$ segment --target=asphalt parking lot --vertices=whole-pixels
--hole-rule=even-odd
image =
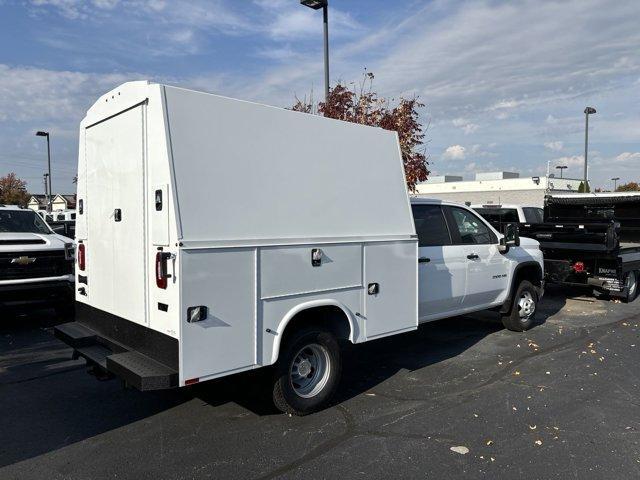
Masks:
[[[346,353],[342,385],[334,406],[320,413],[300,418],[276,413],[260,392],[264,376],[256,372],[216,381],[187,390],[143,393],[123,388],[117,380],[98,381],[86,374],[82,361],[70,361],[71,351],[52,336],[53,312],[35,311],[18,317],[3,317],[0,326],[0,479],[201,478],[457,478],[640,478],[640,328],[640,300],[628,305],[567,292],[551,288],[540,307],[540,324],[529,332],[518,334],[504,330],[495,315],[489,313],[426,324],[415,332],[350,348]]]

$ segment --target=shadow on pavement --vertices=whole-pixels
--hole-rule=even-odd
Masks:
[[[134,390],[124,390],[118,381],[99,382],[89,377],[85,372],[84,361],[72,361],[70,349],[53,337],[50,327],[61,322],[52,311],[40,310],[12,316],[3,316],[0,328],[0,424],[0,467],[8,465],[49,452],[154,415],[189,399],[184,393],[175,391],[142,393]]]
[[[83,361],[70,361],[71,350],[52,336],[51,327],[60,321],[50,312],[38,312],[3,322],[0,340],[0,411],[4,412],[0,421],[0,443],[6,447],[0,450],[0,467],[43,454],[149,417],[196,398],[214,407],[233,402],[260,416],[280,414],[271,403],[269,384],[272,369],[265,368],[207,382],[187,389],[143,393],[130,389],[124,390],[116,379],[101,383],[85,375]],[[342,382],[334,403],[338,404],[359,395],[384,382],[403,370],[414,371],[455,357],[490,335],[503,329],[497,313],[486,312],[477,315],[447,319],[421,325],[417,331],[356,345],[346,346]],[[566,304],[563,295],[549,295],[540,306],[539,319],[542,323]]]

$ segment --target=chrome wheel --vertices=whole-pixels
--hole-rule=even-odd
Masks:
[[[526,320],[530,318],[535,312],[536,307],[536,303],[532,293],[528,291],[523,291],[520,296],[518,300],[518,310],[519,316],[521,320]]]
[[[324,346],[317,344],[309,344],[298,351],[290,365],[289,376],[291,385],[296,394],[304,398],[309,398],[318,394],[325,386],[330,376],[331,367],[330,362],[329,352]]]

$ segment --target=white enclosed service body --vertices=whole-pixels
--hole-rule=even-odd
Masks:
[[[278,359],[281,340],[289,323],[307,309],[328,308],[343,315],[347,338],[356,343],[417,328],[417,240],[407,193],[397,135],[389,131],[180,88],[141,81],[124,84],[101,97],[88,111],[80,126],[76,233],[79,246],[76,274],[78,322],[91,328],[110,349],[96,360],[117,373],[150,360],[177,373],[174,383],[180,386],[271,364]],[[89,333],[62,332],[78,345]]]

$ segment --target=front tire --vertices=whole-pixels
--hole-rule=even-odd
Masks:
[[[627,303],[632,302],[638,295],[638,282],[639,278],[638,271],[630,271],[627,275],[626,282],[625,280],[626,296],[622,299]]]
[[[532,327],[537,309],[538,299],[538,294],[536,289],[532,283],[526,280],[520,282],[513,298],[512,305],[509,313],[501,318],[504,326],[511,331],[522,332],[527,330]]]
[[[283,412],[302,416],[319,410],[326,405],[336,391],[341,376],[341,353],[339,345],[333,334],[317,327],[300,329],[293,333],[287,340],[281,352],[276,368],[273,391],[273,400],[276,407]]]

